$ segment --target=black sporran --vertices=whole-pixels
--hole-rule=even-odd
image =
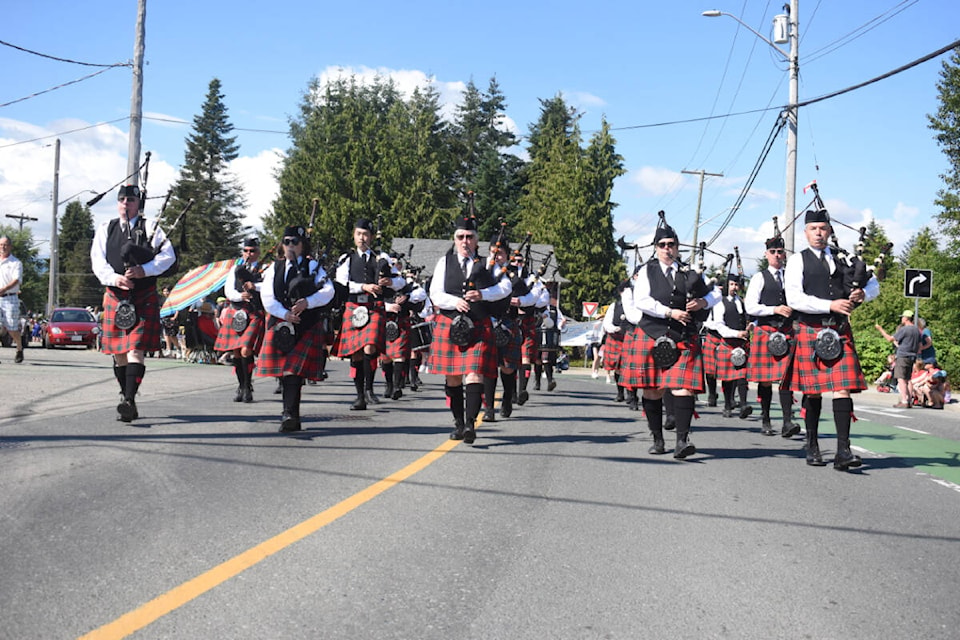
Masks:
[[[123,300],[118,303],[115,314],[114,320],[114,324],[118,329],[125,330],[132,329],[137,323],[138,318],[136,309],[132,301],[128,300]]]
[[[274,331],[274,345],[281,353],[288,354],[293,350],[296,344],[297,339],[296,328],[292,323],[284,321],[277,324]]]
[[[679,359],[680,355],[680,351],[675,340],[670,337],[665,335],[656,339],[655,344],[652,350],[652,355],[654,363],[658,368],[667,369],[673,366]]]
[[[513,337],[511,332],[508,327],[501,322],[497,322],[494,326],[495,341],[498,348],[503,348],[509,345]]]
[[[474,343],[476,339],[475,334],[475,325],[471,318],[465,314],[460,314],[453,320],[450,331],[450,340],[455,346],[466,347]]]
[[[234,314],[231,323],[231,328],[237,333],[243,333],[249,324],[250,320],[249,315],[245,309],[237,309]]]
[[[827,362],[833,361],[839,358],[843,352],[843,343],[841,337],[834,329],[828,327],[820,330],[817,335],[814,345],[815,354],[821,360]]]
[[[768,352],[775,357],[781,357],[787,354],[790,349],[790,341],[787,335],[781,332],[775,331],[769,337],[767,343]]]
[[[386,340],[389,342],[393,342],[397,340],[400,336],[400,332],[398,323],[393,320],[388,320],[385,324],[385,330]]]

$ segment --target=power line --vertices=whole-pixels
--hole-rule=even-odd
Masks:
[[[87,130],[101,126],[120,122],[129,119],[129,116],[125,116],[114,120],[97,123],[83,127],[52,134],[31,139],[14,142],[4,145],[0,145],[0,149],[31,143],[51,138],[55,138],[66,135]]]
[[[70,59],[62,58],[34,51],[0,40],[0,45],[7,46],[18,50],[27,53],[41,57],[57,61],[86,66],[99,67],[132,66],[129,62],[125,63],[103,64],[98,64],[78,61]]]
[[[90,79],[107,71],[113,68],[128,65],[113,65],[95,72],[86,76],[43,90],[15,100],[0,104],[0,108],[9,106],[53,91],[77,83]]]

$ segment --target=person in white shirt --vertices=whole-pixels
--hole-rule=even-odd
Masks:
[[[12,254],[12,240],[4,234],[0,239],[0,321],[7,330],[16,349],[15,362],[20,364],[23,360],[23,345],[21,337],[20,307],[19,293],[23,275],[23,269],[21,261]]]
[[[722,340],[716,350],[716,379],[721,382],[724,398],[723,417],[728,418],[733,416],[734,394],[739,393],[740,406],[739,417],[745,419],[752,414],[753,409],[747,399],[748,386],[746,381],[747,369],[745,360],[738,366],[734,361],[734,356],[745,354],[749,357],[749,325],[743,302],[739,295],[741,281],[738,275],[728,274],[726,284],[726,294],[717,305],[712,308],[709,319],[704,323],[704,327],[719,334]],[[743,351],[736,352],[737,348]]]

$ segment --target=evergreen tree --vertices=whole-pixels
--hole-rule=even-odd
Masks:
[[[235,136],[230,136],[234,126],[229,122],[220,81],[215,77],[211,82],[200,114],[193,118],[193,132],[187,137],[184,163],[177,181],[172,188],[172,197],[163,218],[167,230],[191,198],[195,202],[183,221],[184,227],[179,233],[180,237],[186,236],[189,248],[179,247],[180,262],[178,270],[182,273],[196,266],[218,260],[236,257],[245,230],[242,224],[241,210],[245,203],[243,189],[229,173],[229,163],[239,156]],[[174,232],[171,240],[176,246],[178,233]]]
[[[943,62],[939,81],[937,85],[940,103],[935,115],[928,115],[929,126],[936,132],[935,139],[948,160],[949,166],[947,173],[940,175],[946,185],[938,192],[934,203],[941,209],[936,218],[950,242],[948,248],[955,256],[960,250],[960,50],[954,50],[949,59]]]
[[[60,227],[58,235],[59,253],[59,297],[62,304],[73,306],[96,306],[102,303],[102,289],[96,276],[92,274],[92,268],[90,258],[90,250],[95,229],[91,209],[79,201],[71,201],[67,206],[64,214],[60,219]]]

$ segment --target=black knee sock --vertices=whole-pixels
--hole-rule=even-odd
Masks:
[[[125,397],[131,401],[135,401],[136,394],[145,374],[145,365],[137,363],[129,363],[126,367],[126,376]]]
[[[239,387],[244,387],[246,364],[243,358],[235,356],[234,359],[234,368]]]
[[[497,384],[497,378],[485,378],[483,380],[483,404],[488,411],[492,411],[494,407],[495,397],[495,392]]]
[[[466,403],[465,418],[467,427],[472,429],[480,410],[484,387],[484,383],[471,383],[466,385],[465,397]]]
[[[358,397],[362,398],[364,395],[365,384],[364,367],[362,361],[353,361],[355,374],[354,381],[355,387]]]
[[[504,390],[503,393],[503,400],[511,399],[515,398],[517,394],[516,387],[516,371],[508,373],[501,370],[500,375]]]
[[[667,390],[663,395],[662,400],[663,414],[669,417],[675,415],[675,399],[671,391]]]
[[[536,380],[535,379],[536,384],[540,384],[542,376],[543,370],[543,365],[539,362],[534,365],[534,372]]]
[[[717,380],[715,376],[711,375],[706,375],[705,378],[707,388],[709,396],[717,396],[716,385]]]
[[[527,388],[530,376],[530,371],[531,365],[527,364],[521,365],[520,388],[524,392]]]
[[[547,381],[553,381],[554,370],[554,366],[551,364],[545,364],[544,368],[546,375]]]
[[[846,398],[834,398],[832,404],[836,431],[838,443],[838,447],[843,446],[849,447],[851,422],[853,410],[853,399],[848,397]]]
[[[383,373],[384,379],[388,386],[393,386],[394,373],[395,367],[394,363],[391,361],[382,364],[381,368]]]
[[[663,439],[663,401],[660,399],[650,399],[643,396],[642,401],[643,410],[646,416],[649,429],[656,439]]]
[[[456,425],[465,425],[464,406],[464,391],[463,386],[445,386],[445,392],[450,401],[450,408],[455,420]]]
[[[783,416],[783,423],[786,424],[790,422],[792,417],[793,395],[790,390],[779,389],[779,400]]]
[[[819,420],[822,409],[822,396],[813,397],[805,394],[804,398],[805,406],[804,416],[805,427],[808,437],[817,437]]]
[[[692,396],[675,396],[674,404],[677,438],[681,440],[686,439],[690,430],[694,412],[695,398]]]
[[[734,381],[726,380],[720,382],[724,398],[724,409],[732,409],[733,405],[733,391]]]
[[[748,396],[749,387],[747,381],[744,379],[735,382],[738,391],[741,407],[747,406],[748,402],[747,398]]]
[[[768,385],[764,385],[760,384],[758,388],[758,394],[760,402],[762,419],[765,421],[770,421],[770,411],[772,399],[772,387]]]
[[[393,369],[392,376],[394,393],[402,387],[404,373],[407,369],[406,362],[400,362],[396,363],[393,363]]]
[[[127,365],[120,366],[115,364],[113,368],[114,370],[115,377],[120,387],[120,390],[123,395],[126,396],[126,377]]]
[[[376,355],[365,353],[363,357],[363,377],[366,389],[373,390],[373,384],[374,372],[373,361]]]

